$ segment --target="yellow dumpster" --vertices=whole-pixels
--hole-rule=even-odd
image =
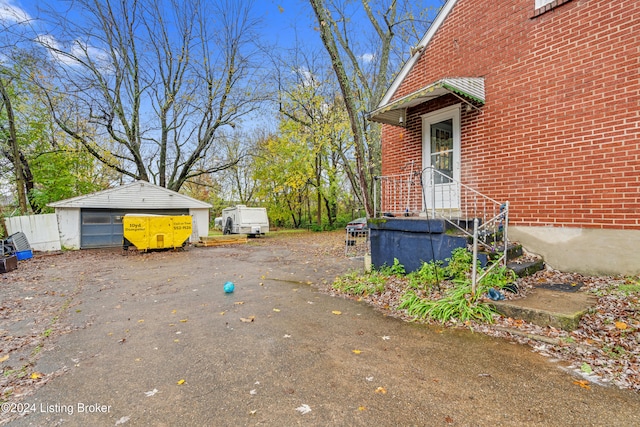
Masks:
[[[146,251],[152,249],[162,249],[183,247],[192,232],[192,217],[187,215],[173,216],[142,214],[128,214],[123,217],[123,249],[128,249],[131,245],[135,246],[138,250]]]

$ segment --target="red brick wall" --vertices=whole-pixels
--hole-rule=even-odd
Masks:
[[[511,225],[544,225],[640,229],[640,2],[636,0],[603,1],[595,0],[572,0],[536,16],[533,0],[459,0],[393,98],[399,98],[444,77],[485,77],[486,103],[480,111],[462,112],[462,181],[493,198],[511,201]],[[458,102],[455,97],[447,96],[408,111],[407,129],[385,125],[383,129],[383,175],[398,173],[412,159],[421,164],[421,115]]]

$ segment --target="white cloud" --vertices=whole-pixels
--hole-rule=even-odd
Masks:
[[[366,53],[360,56],[360,57],[363,61],[367,63],[371,62],[375,59],[375,55],[371,53]]]
[[[13,0],[0,0],[0,22],[21,23],[25,23],[31,20],[31,17],[25,10],[14,4]]]
[[[78,63],[68,56],[61,53],[63,51],[62,47],[55,37],[51,35],[47,34],[41,34],[36,37],[36,41],[38,42],[47,49],[50,55],[53,60],[66,65],[74,65]]]
[[[313,73],[309,70],[305,68],[301,67],[297,69],[297,71],[298,76],[302,79],[302,85],[306,87],[315,87],[317,84],[316,79]]]
[[[72,43],[70,50],[66,50],[57,40],[55,37],[49,34],[41,34],[37,36],[36,40],[48,50],[52,59],[64,65],[80,65],[76,58],[81,59],[90,58],[100,69],[108,70],[111,68],[108,55],[105,51],[84,44],[77,40]],[[68,55],[62,52],[68,52]]]

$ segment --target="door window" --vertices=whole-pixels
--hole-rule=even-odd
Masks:
[[[431,166],[441,174],[435,174],[435,184],[450,183],[453,177],[453,158],[454,152],[453,135],[453,120],[450,119],[431,124],[430,134],[431,136]]]
[[[422,116],[423,132],[423,167],[426,174],[423,180],[426,186],[425,191],[426,208],[447,209],[458,209],[460,204],[460,163],[461,159],[460,140],[461,131],[460,118],[460,103],[453,106]]]

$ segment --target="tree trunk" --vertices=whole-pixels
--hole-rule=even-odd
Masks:
[[[345,105],[349,118],[352,134],[354,139],[355,155],[357,171],[357,177],[364,208],[368,217],[373,216],[373,202],[370,190],[369,179],[369,169],[365,149],[367,142],[366,133],[363,126],[359,112],[357,91],[353,88],[345,67],[341,59],[331,27],[330,23],[323,0],[310,0],[318,21],[321,38],[330,57],[332,65],[344,98]]]
[[[16,189],[20,212],[24,214],[28,212],[26,191],[25,186],[25,182],[21,160],[21,153],[19,149],[17,137],[17,132],[15,124],[15,119],[10,97],[6,89],[3,79],[0,79],[0,95],[6,110],[9,129],[9,144],[13,160],[12,161],[15,171]]]

